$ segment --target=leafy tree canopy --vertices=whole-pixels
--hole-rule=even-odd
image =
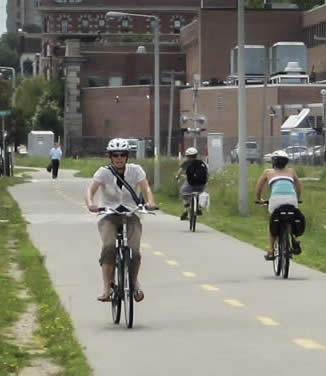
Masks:
[[[49,130],[53,131],[56,137],[63,135],[63,114],[61,109],[60,109],[57,101],[52,99],[51,94],[47,89],[43,94],[38,103],[33,117],[32,118],[32,126],[34,130]]]
[[[16,101],[15,99],[17,109],[23,112],[26,118],[30,118],[34,113],[38,102],[43,92],[47,88],[48,82],[42,77],[37,75],[37,77],[26,79],[21,82],[16,91]]]
[[[10,96],[11,91],[11,87],[8,81],[0,79],[0,110],[6,110],[10,108],[10,100],[11,94]]]

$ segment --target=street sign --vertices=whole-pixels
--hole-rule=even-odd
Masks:
[[[0,110],[0,116],[10,116],[11,114],[11,110]]]

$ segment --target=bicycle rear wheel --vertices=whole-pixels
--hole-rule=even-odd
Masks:
[[[115,262],[114,269],[113,281],[111,286],[113,290],[112,298],[111,302],[112,314],[113,321],[115,324],[119,324],[121,315],[122,292],[123,290],[123,271],[120,258],[119,255],[119,250],[118,249]]]
[[[281,274],[284,279],[288,279],[290,260],[290,247],[289,234],[287,229],[285,229],[281,237],[281,245],[282,261]]]
[[[130,248],[125,248],[124,251],[124,304],[125,316],[126,324],[128,328],[132,328],[133,324],[134,303],[133,299],[134,295],[133,269],[133,262]]]
[[[196,227],[197,209],[197,198],[194,196],[193,195],[191,201],[190,218],[190,231],[196,232],[195,231]]]
[[[276,276],[279,276],[281,272],[282,260],[282,252],[280,252],[281,246],[280,237],[279,237],[275,240],[274,245],[274,258],[273,262],[274,272]]]

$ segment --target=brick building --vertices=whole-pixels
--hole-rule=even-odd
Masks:
[[[20,28],[22,29],[28,25],[34,25],[41,26],[42,22],[38,9],[41,3],[41,0],[7,0],[7,28],[8,32],[16,33]]]
[[[264,137],[267,150],[277,146],[274,139],[281,134],[280,129],[282,124],[289,115],[297,113],[300,106],[313,104],[310,116],[311,125],[321,127],[322,110],[320,90],[325,87],[323,81],[326,77],[325,42],[314,40],[313,34],[325,35],[326,26],[326,4],[306,12],[296,9],[246,9],[245,14],[245,40],[247,45],[262,45],[268,48],[277,42],[283,41],[292,42],[302,41],[306,43],[307,48],[307,74],[315,73],[314,81],[304,85],[276,84],[268,84],[265,88],[263,84],[247,85],[247,121],[248,135],[260,140]],[[207,117],[206,131],[201,134],[205,140],[208,132],[222,132],[226,139],[226,153],[237,143],[238,127],[237,87],[233,85],[221,85],[221,81],[225,80],[231,73],[230,52],[237,44],[237,11],[236,6],[227,8],[215,7],[201,9],[198,19],[184,28],[181,34],[182,50],[186,53],[187,81],[192,83],[194,73],[199,73],[202,82],[220,82],[213,87],[199,87],[197,95],[197,112]],[[186,115],[193,113],[193,88],[180,91],[180,113]],[[268,113],[268,105],[283,109],[274,114]]]
[[[200,0],[162,0],[158,1],[141,0],[136,2],[129,0],[117,1],[84,0],[76,2],[43,0],[40,9],[43,19],[43,31],[41,68],[46,77],[51,77],[58,74],[66,77],[65,129],[69,131],[71,147],[85,148],[85,143],[81,145],[81,137],[88,137],[86,143],[98,149],[98,138],[107,139],[116,136],[124,136],[153,138],[153,89],[154,73],[153,26],[151,18],[127,16],[112,20],[105,18],[106,12],[110,10],[153,15],[159,17],[161,90],[161,114],[162,134],[167,133],[169,110],[169,76],[171,71],[185,72],[185,54],[181,52],[179,40],[181,28],[194,20],[199,10]],[[174,124],[178,125],[178,96],[174,104]]]
[[[137,7],[132,0],[115,1],[87,0],[75,1],[43,0],[40,9],[43,19],[42,56],[42,70],[48,78],[58,73],[66,78],[65,129],[73,145],[84,148],[94,139],[106,139],[117,136],[142,137],[153,137],[153,89],[154,63],[151,18],[127,16],[112,20],[105,19],[105,13],[110,10],[159,16],[160,23],[161,119],[161,131],[162,151],[165,149],[169,107],[170,71],[185,72],[180,78],[182,85],[175,88],[176,95],[173,124],[175,135],[180,134],[179,115],[192,113],[194,107],[193,90],[184,84],[192,85],[194,73],[199,74],[201,82],[208,81],[216,86],[198,88],[198,112],[206,115],[208,132],[223,132],[226,137],[237,138],[237,86],[217,85],[230,74],[230,51],[237,45],[237,0],[162,0],[158,3],[148,0],[137,1]],[[313,70],[318,81],[326,77],[326,67],[324,55],[324,42],[313,41],[313,35],[316,31],[323,32],[326,19],[326,5],[306,12],[296,9],[250,9],[245,11],[246,44],[270,46],[279,41],[305,41],[308,47],[308,74]],[[300,85],[268,85],[266,91],[262,85],[248,86],[248,135],[258,137],[269,132],[269,120],[265,107],[269,105],[320,103],[321,84]],[[280,125],[288,114],[284,111],[274,119],[274,135],[279,133]],[[320,110],[315,109],[312,116],[320,117]],[[93,148],[99,148],[95,142]]]

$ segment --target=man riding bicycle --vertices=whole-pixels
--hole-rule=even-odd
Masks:
[[[111,140],[108,144],[107,148],[111,162],[111,166],[105,167],[100,167],[95,173],[86,193],[86,203],[90,212],[98,212],[98,207],[109,207],[121,212],[126,211],[130,211],[136,208],[137,204],[131,193],[122,182],[115,174],[116,173],[135,191],[139,186],[147,200],[146,207],[150,210],[154,210],[156,206],[153,195],[147,180],[145,172],[140,165],[127,163],[129,154],[129,145],[126,139],[117,138]],[[115,242],[118,229],[122,223],[122,216],[111,214],[100,219],[98,223],[98,228],[102,242],[102,249],[100,259],[100,264],[102,269],[103,285],[103,294],[97,298],[99,301],[104,302],[110,301],[111,288],[111,284],[113,277],[113,268],[115,257]],[[138,302],[144,299],[144,294],[140,286],[138,279],[141,258],[140,251],[140,243],[142,230],[142,226],[139,215],[135,214],[127,218],[128,234],[128,243],[133,251],[134,267],[134,282],[135,288],[134,299]],[[94,202],[94,198],[99,188],[101,193],[99,205]]]
[[[184,210],[180,218],[182,220],[188,220],[188,209],[190,205],[191,195],[189,195],[193,192],[203,192],[205,189],[207,183],[208,173],[206,164],[202,160],[198,159],[198,150],[194,147],[189,147],[185,152],[186,159],[181,165],[176,175],[177,182],[182,174],[186,174],[187,179],[181,187],[180,190],[180,194],[183,198]],[[201,215],[202,213],[200,208],[198,208],[197,215]]]
[[[270,192],[269,205],[268,210],[271,215],[274,211],[274,210],[285,204],[292,205],[297,208],[301,193],[301,186],[295,171],[291,168],[286,167],[289,160],[287,153],[281,150],[273,152],[272,157],[272,169],[265,169],[261,176],[259,178],[256,187],[256,198],[257,202],[262,203],[265,201],[261,198],[263,188],[266,182],[270,187]],[[266,261],[274,260],[274,253],[273,248],[275,239],[269,230],[269,250],[265,257]],[[295,240],[293,246],[295,249],[295,253],[298,254],[301,252],[300,243]]]

